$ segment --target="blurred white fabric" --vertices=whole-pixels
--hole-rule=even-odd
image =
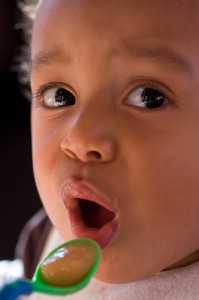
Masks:
[[[23,263],[18,259],[12,261],[6,260],[0,261],[0,287],[6,283],[17,278],[22,277],[24,272],[23,267]]]

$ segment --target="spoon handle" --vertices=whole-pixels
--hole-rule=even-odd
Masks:
[[[33,291],[33,286],[31,282],[25,279],[20,279],[10,282],[2,287],[0,290],[0,300],[13,300],[17,299],[18,296],[29,293]]]

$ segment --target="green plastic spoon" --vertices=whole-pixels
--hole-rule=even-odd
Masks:
[[[75,239],[63,244],[51,251],[45,259],[41,261],[37,267],[32,280],[20,279],[13,281],[5,285],[0,291],[0,300],[15,300],[19,295],[36,292],[54,295],[67,295],[78,291],[86,286],[97,270],[101,259],[101,248],[96,242],[90,239],[83,239]]]

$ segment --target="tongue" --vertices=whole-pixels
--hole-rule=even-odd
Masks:
[[[95,228],[99,228],[103,227],[103,226],[114,218],[114,213],[108,210],[102,206],[96,203],[91,201],[79,199],[79,205],[81,212],[81,216],[84,222],[88,227]]]

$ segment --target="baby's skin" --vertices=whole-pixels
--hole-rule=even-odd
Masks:
[[[112,283],[129,282],[150,276],[160,271],[190,264],[199,259],[199,95],[199,1],[157,0],[42,0],[38,9],[34,23],[31,54],[32,62],[31,85],[33,95],[32,106],[32,136],[34,173],[39,193],[45,208],[53,223],[65,240],[80,237],[87,237],[96,240],[103,249],[103,257],[97,276],[101,280]]]

